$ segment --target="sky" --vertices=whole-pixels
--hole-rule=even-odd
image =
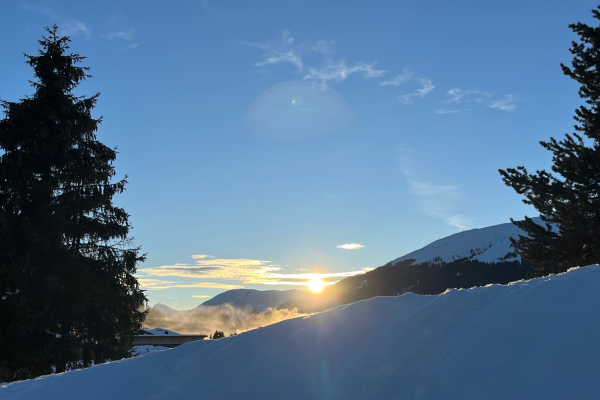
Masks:
[[[497,169],[524,165],[531,171],[551,168],[551,156],[538,142],[573,131],[573,112],[581,103],[577,84],[562,74],[559,63],[571,64],[570,43],[577,38],[567,25],[580,21],[593,24],[590,10],[598,5],[590,0],[552,1],[423,0],[417,1],[249,1],[184,0],[173,2],[146,0],[89,2],[40,0],[0,2],[0,24],[4,39],[0,44],[0,100],[17,101],[31,93],[32,70],[24,62],[23,53],[34,54],[45,27],[57,23],[60,33],[72,37],[71,50],[84,56],[92,77],[75,90],[78,95],[101,94],[93,116],[104,116],[97,138],[120,151],[115,165],[118,178],[128,175],[128,190],[113,200],[131,215],[132,235],[147,257],[137,275],[152,305],[160,302],[177,309],[189,309],[224,291],[236,288],[271,290],[303,289],[310,278],[320,277],[328,283],[377,267],[450,234],[538,214],[502,182]]]

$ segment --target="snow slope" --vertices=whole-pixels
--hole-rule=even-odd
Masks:
[[[600,265],[572,270],[561,275],[514,283],[506,286],[495,285],[464,290],[451,290],[441,295],[423,296],[410,293],[396,297],[380,297],[339,307],[307,317],[293,319],[224,339],[194,342],[142,357],[95,366],[87,369],[0,386],[0,396],[3,400],[134,399],[283,399],[487,399],[596,399],[600,390],[600,344]]]
[[[311,297],[311,293],[305,290],[299,290],[295,289],[284,291],[272,290],[262,291],[250,289],[235,289],[224,292],[201,304],[201,306],[215,306],[227,303],[242,308],[249,308],[257,312],[261,312],[267,308],[274,308],[291,300],[301,299]]]
[[[510,222],[484,228],[470,230],[462,232],[437,240],[426,246],[420,249],[407,254],[392,261],[392,265],[403,260],[414,258],[416,263],[422,263],[436,259],[440,259],[447,263],[462,258],[469,258],[487,263],[501,261],[509,253],[514,251],[511,246],[509,237],[515,237],[526,234]],[[520,260],[520,256],[515,256],[505,259],[514,260]],[[537,222],[541,223],[540,217],[532,219]]]

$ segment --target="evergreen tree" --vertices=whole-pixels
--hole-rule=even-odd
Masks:
[[[217,339],[225,337],[225,335],[223,331],[219,331],[217,329],[213,335],[212,334],[212,339]]]
[[[39,42],[41,47],[37,55],[26,55],[27,63],[34,69],[34,95],[17,102],[2,101],[5,117],[0,123],[0,228],[0,291],[11,293],[0,304],[0,380],[10,381],[50,373],[53,368],[60,373],[82,355],[84,367],[89,365],[93,358],[97,362],[126,357],[134,336],[140,328],[146,313],[139,308],[146,300],[134,275],[137,263],[145,260],[139,249],[133,246],[128,234],[131,228],[126,211],[112,204],[113,195],[123,192],[127,183],[125,179],[112,183],[116,151],[98,141],[95,133],[101,121],[90,116],[99,95],[77,97],[72,92],[88,75],[88,68],[79,66],[85,57],[67,52],[70,38],[57,36],[57,27],[53,26]]]
[[[544,224],[540,226],[527,217],[522,221],[512,222],[528,234],[512,241],[516,252],[531,263],[540,275],[565,271],[571,267],[600,263],[600,27],[592,27],[582,23],[568,25],[579,37],[579,42],[573,42],[570,51],[574,56],[571,68],[561,64],[563,73],[580,84],[579,94],[587,103],[575,111],[576,133],[568,134],[560,142],[551,137],[549,142],[542,141],[541,145],[553,154],[553,174],[542,170],[532,174],[522,166],[500,170],[504,183],[525,197],[523,203],[532,205],[537,209]],[[596,9],[592,13],[596,20],[600,20],[600,10]]]

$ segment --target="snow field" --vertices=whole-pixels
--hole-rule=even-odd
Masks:
[[[441,295],[423,296],[410,293],[396,297],[380,297],[339,307],[307,317],[293,319],[224,339],[194,342],[132,359],[113,362],[86,369],[0,386],[0,399],[129,399],[133,398],[186,400],[192,398],[246,399],[594,399],[600,391],[600,265],[572,270],[564,274],[515,283],[505,286],[495,285],[465,290],[450,290]]]

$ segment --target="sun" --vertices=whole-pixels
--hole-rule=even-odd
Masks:
[[[325,285],[323,281],[319,278],[313,278],[308,284],[309,289],[314,293],[318,293],[322,291]]]

